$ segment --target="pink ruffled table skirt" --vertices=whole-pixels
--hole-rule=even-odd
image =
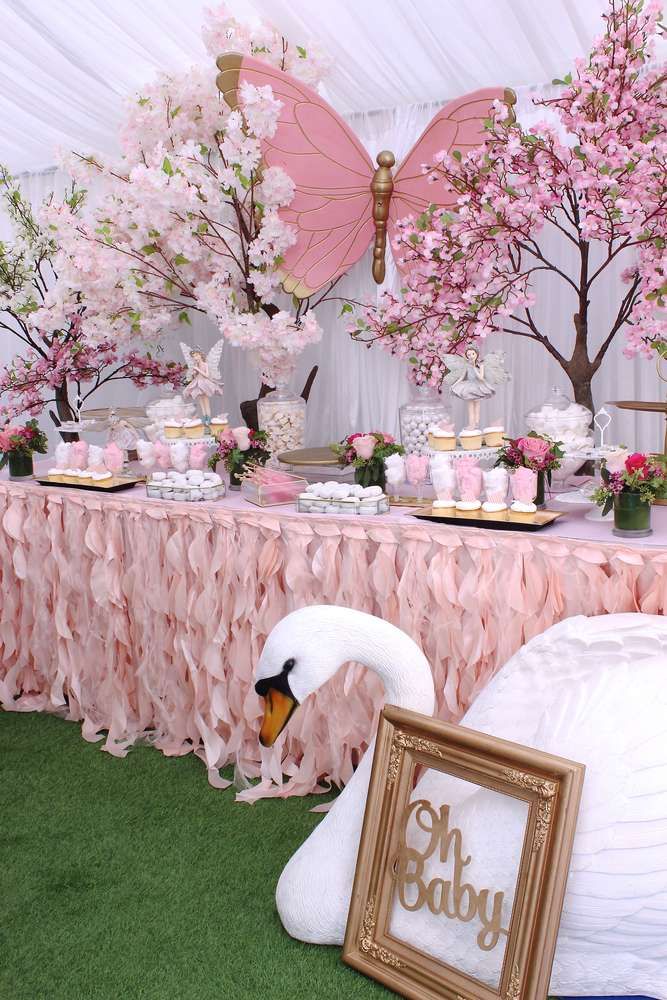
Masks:
[[[173,756],[195,751],[205,762],[211,783],[224,788],[218,769],[234,761],[248,777],[261,776],[262,783],[241,796],[305,794],[330,781],[345,783],[374,729],[381,695],[378,679],[357,665],[349,665],[294,715],[284,736],[271,751],[260,749],[257,736],[262,708],[252,684],[253,670],[268,632],[286,613],[305,604],[332,603],[372,612],[404,629],[422,646],[433,667],[441,717],[457,720],[499,667],[529,638],[569,615],[635,611],[663,613],[667,591],[667,509],[655,511],[661,526],[651,545],[623,544],[575,514],[548,532],[533,535],[433,525],[410,518],[405,512],[374,518],[296,515],[292,508],[257,509],[236,496],[211,505],[177,504],[147,499],[141,490],[115,496],[0,481],[0,701],[6,710],[54,712],[80,722],[88,740],[104,739],[104,749],[121,757],[140,739]],[[602,535],[593,541],[578,537],[584,530]]]

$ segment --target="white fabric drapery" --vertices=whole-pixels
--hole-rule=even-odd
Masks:
[[[603,0],[548,0],[493,0],[475,11],[452,0],[377,0],[363,4],[342,0],[318,9],[316,24],[308,0],[250,0],[232,5],[235,13],[254,8],[297,40],[310,33],[332,52],[336,62],[327,86],[327,96],[346,116],[373,158],[381,148],[392,148],[400,162],[442,102],[405,104],[417,97],[448,97],[474,87],[498,82],[514,84],[518,91],[518,116],[524,125],[540,117],[531,104],[536,90],[518,84],[563,73],[576,55],[586,50],[598,28]],[[0,142],[10,164],[34,166],[52,163],[53,143],[111,151],[114,146],[114,128],[122,112],[122,95],[143,83],[155,69],[180,68],[205,57],[199,38],[200,3],[184,5],[146,0],[142,5],[85,0],[57,0],[29,5],[18,0],[0,0],[0,11],[9,15],[0,51],[13,44],[10,79],[0,92]],[[403,366],[377,348],[368,351],[351,341],[339,316],[341,302],[332,302],[317,310],[326,337],[302,356],[293,387],[300,389],[312,364],[322,367],[309,404],[309,444],[323,444],[358,429],[397,431],[397,407],[410,396]],[[488,350],[502,346],[514,377],[482,414],[489,420],[502,416],[509,431],[523,431],[525,412],[545,399],[554,384],[570,392],[564,373],[542,347],[520,338],[505,336],[488,341]],[[593,385],[596,405],[618,398],[660,399],[664,394],[653,365],[642,360],[624,360],[621,331]],[[543,275],[535,316],[560,349],[566,352],[573,336],[574,292],[560,279]],[[238,420],[238,401],[255,396],[259,382],[244,353],[227,345],[223,359],[226,384],[224,406]],[[663,445],[663,422],[659,416],[613,411],[612,438],[628,444],[654,449]],[[620,264],[595,287],[591,315],[594,343],[602,340],[615,314],[614,304],[621,297]],[[377,295],[367,255],[337,286],[336,295],[370,303]],[[179,327],[166,348],[175,357],[179,337],[206,348],[219,335],[210,320],[197,316],[192,328]],[[22,187],[34,203],[66,182],[61,174],[48,170],[21,176]],[[119,385],[96,395],[97,405],[146,401],[158,392]],[[569,247],[545,233],[547,252],[568,271],[577,267]],[[0,363],[5,363],[19,345],[0,339]],[[73,80],[55,79],[63,66],[75,69]],[[465,419],[461,404],[454,400],[453,412],[459,426]],[[382,104],[398,106],[384,111],[354,111]],[[387,286],[396,286],[395,270],[389,262]],[[0,239],[8,234],[0,218]]]

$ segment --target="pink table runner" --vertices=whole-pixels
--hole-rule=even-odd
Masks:
[[[413,519],[403,511],[376,518],[297,515],[292,508],[256,509],[236,495],[211,505],[150,501],[141,489],[116,496],[0,481],[0,701],[7,710],[56,712],[83,723],[83,736],[92,740],[105,736],[104,749],[122,757],[138,739],[148,740],[168,755],[194,751],[205,761],[212,784],[224,786],[217,769],[234,760],[248,776],[262,776],[262,784],[241,796],[304,794],[331,780],[343,784],[352,774],[353,756],[369,742],[381,700],[378,679],[355,664],[343,670],[293,717],[285,735],[270,752],[260,749],[257,736],[261,707],[252,685],[253,668],[269,630],[286,613],[305,604],[336,603],[375,613],[406,630],[422,647],[433,665],[440,717],[457,720],[494,673],[527,639],[568,615],[627,611],[664,612],[667,565],[667,508],[653,510],[656,535],[629,545],[610,535],[608,526],[586,523],[578,510],[553,527],[534,535],[435,525]]]

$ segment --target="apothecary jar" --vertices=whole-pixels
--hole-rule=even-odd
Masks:
[[[451,412],[448,405],[440,394],[430,386],[414,386],[410,401],[402,405],[399,410],[399,421],[401,442],[408,453],[429,454],[428,430],[431,425],[451,421]]]
[[[290,391],[285,385],[280,385],[258,401],[257,405],[259,429],[267,433],[269,447],[272,455],[278,455],[284,452],[303,448],[305,439],[306,402],[303,398]]]

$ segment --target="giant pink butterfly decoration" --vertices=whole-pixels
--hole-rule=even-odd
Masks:
[[[484,143],[483,120],[492,116],[492,103],[499,99],[513,105],[515,97],[511,91],[499,88],[481,89],[451,102],[438,112],[393,176],[391,169],[396,161],[392,153],[384,150],[377,155],[377,170],[358,139],[337,112],[313,90],[283,71],[252,57],[231,53],[219,57],[217,85],[231,108],[237,108],[239,87],[244,80],[256,86],[270,86],[282,105],[275,135],[263,141],[263,159],[267,166],[281,166],[296,184],[293,202],[280,210],[280,217],[297,229],[297,241],[286,253],[280,270],[283,288],[302,300],[347,272],[373,242],[373,275],[378,284],[384,280],[387,234],[391,241],[397,222],[408,215],[421,214],[432,204],[444,208],[455,204],[456,195],[428,182],[421,165],[432,161],[441,150],[465,152]]]

